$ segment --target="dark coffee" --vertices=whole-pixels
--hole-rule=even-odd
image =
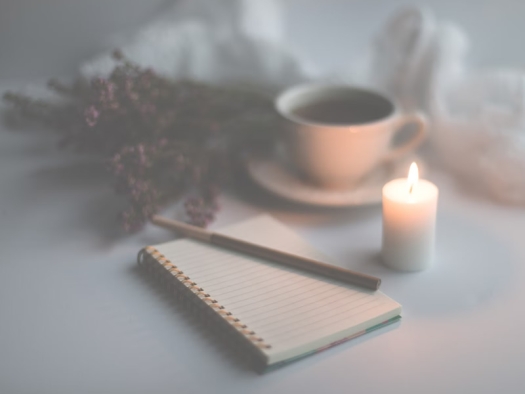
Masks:
[[[302,119],[308,122],[345,125],[352,124],[360,124],[372,122],[387,117],[393,110],[392,104],[387,100],[380,96],[372,93],[364,93],[351,97],[333,97],[321,98],[298,106],[291,111],[294,116]]]

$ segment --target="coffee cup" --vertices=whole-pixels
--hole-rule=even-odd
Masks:
[[[418,147],[425,139],[427,122],[422,114],[402,114],[393,101],[382,94],[371,90],[343,85],[311,83],[297,86],[287,89],[276,98],[275,105],[277,111],[284,119],[284,145],[287,156],[300,173],[313,182],[323,187],[347,187],[357,183],[380,165],[407,155]],[[397,145],[393,144],[394,137],[409,124],[416,124],[416,130],[407,140]]]

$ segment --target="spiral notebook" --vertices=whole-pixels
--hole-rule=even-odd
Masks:
[[[230,338],[232,343],[252,359],[255,370],[266,371],[321,351],[358,336],[400,320],[401,306],[381,292],[368,290],[260,259],[188,239],[180,239],[168,243],[144,248],[139,254],[139,264],[166,283],[181,301]],[[323,261],[328,260],[287,227],[270,216],[262,215],[225,228],[219,232],[256,243]]]

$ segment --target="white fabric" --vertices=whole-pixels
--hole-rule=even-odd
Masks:
[[[432,147],[439,158],[457,174],[473,180],[492,195],[506,202],[525,203],[525,160],[524,73],[505,69],[482,72],[467,69],[465,61],[469,44],[467,38],[460,28],[449,23],[436,20],[430,11],[415,7],[407,7],[392,16],[378,33],[361,62],[361,67],[343,71],[332,79],[372,86],[396,98],[406,110],[425,110],[432,121]],[[283,11],[279,0],[185,0],[178,3],[158,20],[145,27],[120,47],[129,58],[144,66],[151,66],[161,73],[174,78],[190,78],[212,83],[244,82],[276,89],[319,77],[314,68],[298,57],[284,39]],[[106,74],[114,67],[114,62],[108,52],[84,65],[80,71],[87,76]]]
[[[313,74],[307,68],[304,61],[299,61],[289,48],[283,45],[283,12],[279,0],[184,0],[179,2],[158,20],[141,29],[137,34],[120,47],[127,57],[141,65],[153,67],[157,72],[173,78],[189,78],[211,83],[245,82],[251,84],[278,87],[288,86],[302,81]],[[110,53],[106,53],[82,66],[81,73],[87,76],[108,74],[115,65]]]
[[[516,70],[500,69],[481,71],[469,69],[466,64],[469,44],[467,38],[460,28],[446,22],[437,22],[430,12],[416,8],[408,8],[401,11],[387,22],[375,41],[370,58],[368,79],[370,83],[396,97],[406,108],[426,110],[431,120],[432,128],[432,147],[436,156],[449,168],[465,180],[488,192],[500,201],[511,203],[525,203],[525,117],[525,73]]]

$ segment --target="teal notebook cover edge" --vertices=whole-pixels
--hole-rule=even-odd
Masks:
[[[330,344],[317,349],[313,350],[292,358],[267,366],[261,373],[266,373],[280,368],[294,362],[329,349],[340,344],[348,341],[371,332],[400,321],[401,317],[402,316],[398,315],[390,319],[359,332],[350,336],[334,342]]]

